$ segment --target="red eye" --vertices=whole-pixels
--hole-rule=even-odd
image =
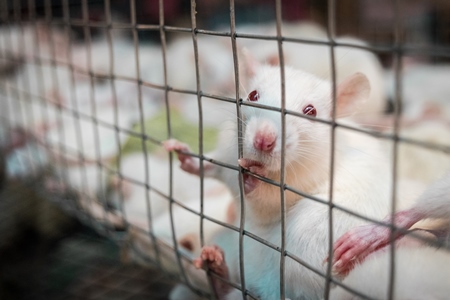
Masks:
[[[250,94],[249,92],[248,99],[250,101],[258,101],[259,97],[259,93],[255,90],[253,90]]]
[[[313,105],[310,104],[308,105],[303,109],[303,113],[306,115],[308,115],[314,117],[317,115],[317,112]]]

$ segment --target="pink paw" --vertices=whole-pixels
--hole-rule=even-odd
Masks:
[[[207,246],[203,247],[199,258],[195,259],[193,262],[195,267],[198,269],[202,268],[204,264],[205,265],[209,267],[208,268],[216,272],[216,271],[221,269],[223,265],[224,261],[224,253],[222,249],[219,247],[214,245],[212,246]]]
[[[389,227],[375,224],[371,224],[354,228],[338,239],[334,245],[333,270],[337,275],[345,275],[352,270],[355,264],[360,262],[370,254],[384,247],[389,244],[391,237],[391,231]],[[385,218],[384,223],[387,224],[392,224],[394,223],[397,228],[408,229],[414,224],[425,217],[423,214],[414,209],[410,209],[403,211],[397,212],[394,217],[395,222],[392,221],[390,217]],[[399,231],[395,231],[395,238],[396,240],[404,236],[405,232]]]
[[[210,277],[213,285],[215,294],[217,299],[224,299],[226,295],[230,292],[230,285],[225,281],[229,281],[229,273],[227,264],[226,264],[223,250],[219,247],[214,245],[212,246],[207,246],[203,247],[201,253],[200,257],[194,260],[193,263],[196,268],[199,269],[203,268],[205,266],[214,273],[220,277],[214,276]]]
[[[167,140],[162,142],[162,143],[164,147],[167,151],[184,151],[189,152],[189,150],[190,150],[188,145],[179,141],[175,139],[171,139]]]
[[[164,148],[168,151],[176,151],[177,153],[178,158],[180,162],[180,168],[189,173],[199,175],[199,163],[193,157],[186,154],[180,152],[190,152],[190,149],[188,145],[174,139],[169,139],[171,140],[164,141],[163,144]]]
[[[345,276],[353,269],[356,264],[361,262],[370,254],[389,244],[390,238],[390,230],[388,227],[377,225],[366,225],[354,228],[346,233],[335,242],[334,246],[333,267],[333,271],[336,275]]]

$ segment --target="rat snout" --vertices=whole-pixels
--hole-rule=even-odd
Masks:
[[[265,152],[270,152],[274,149],[276,140],[276,136],[272,134],[268,134],[264,132],[258,132],[255,137],[253,143],[254,148],[257,150]]]
[[[260,151],[267,152],[272,152],[276,145],[276,141],[277,137],[276,131],[272,124],[268,123],[263,123],[265,124],[261,124],[260,128],[256,131],[253,142],[253,145],[255,149]]]

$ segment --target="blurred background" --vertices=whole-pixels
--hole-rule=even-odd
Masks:
[[[129,226],[142,227],[148,232],[146,203],[151,185],[165,192],[169,176],[166,169],[151,159],[169,161],[159,143],[168,137],[165,95],[158,1],[111,0],[107,9],[105,1],[93,0],[3,0],[0,9],[0,114],[2,126],[0,137],[1,154],[0,201],[0,299],[166,299],[179,278],[162,271],[150,263],[143,264],[126,250]],[[374,51],[367,59],[376,66],[380,83],[380,103],[374,128],[382,131],[391,128],[395,97],[393,69],[395,58],[391,48],[396,44],[396,28],[400,30],[399,40],[405,48],[402,59],[404,100],[405,133],[414,138],[448,145],[450,120],[448,79],[450,75],[450,0],[398,0],[398,19],[395,12],[395,0],[340,0],[335,3],[335,33],[337,37],[352,36],[358,45],[373,45],[386,50]],[[168,83],[167,96],[171,103],[172,136],[183,138],[195,149],[198,145],[196,100],[195,63],[191,30],[191,2],[187,0],[164,0],[164,22],[166,26]],[[234,97],[233,65],[229,36],[209,37],[199,38],[202,90],[220,97]],[[325,40],[329,17],[328,0],[282,0],[283,25],[294,30],[285,32],[297,38],[303,38],[302,24],[314,24],[305,36]],[[275,35],[275,0],[235,0],[237,32]],[[197,0],[196,5],[197,28],[224,33],[230,30],[229,0]],[[205,151],[213,150],[222,118],[208,112],[204,119]],[[432,153],[433,161],[442,169],[450,168],[449,155]],[[239,42],[251,49],[270,49],[256,40],[238,38]],[[434,128],[414,128],[418,120],[437,120]],[[144,172],[147,160],[156,168],[153,177]],[[166,227],[159,234],[171,243],[172,234]],[[261,53],[261,61],[270,62],[276,53]],[[205,110],[215,111],[216,106],[205,98]],[[428,156],[423,156],[423,166],[432,167]],[[429,172],[438,178],[439,172],[433,169]],[[136,27],[131,23],[135,15]],[[161,207],[161,215],[168,211]],[[130,162],[138,156],[139,162]]]
[[[375,2],[368,0],[343,0],[335,2],[336,30],[337,35],[350,35],[358,37],[375,44],[392,44],[394,40],[394,30],[398,20],[400,24],[404,42],[419,45],[448,45],[450,38],[450,4],[444,0],[398,0],[400,19],[396,20],[395,15],[395,1],[383,0]],[[289,22],[304,20],[312,21],[326,27],[328,23],[328,0],[287,0],[282,2],[282,19]],[[229,1],[219,0],[196,0],[197,10],[197,22],[198,28],[213,30],[225,26],[229,26]],[[273,0],[236,0],[236,24],[265,23],[275,20],[275,5]],[[190,0],[166,0],[164,4],[164,12],[165,24],[171,26],[190,27]],[[159,10],[158,1],[135,0],[137,24],[159,24]],[[42,17],[46,15],[46,4],[51,5],[51,15],[55,18],[61,18],[63,14],[63,1],[49,0],[35,0],[35,7],[36,17]],[[130,22],[130,2],[126,0],[115,0],[110,3],[113,21]],[[104,1],[92,0],[87,2],[90,21],[105,21]],[[69,1],[70,19],[83,19],[82,0]],[[25,17],[29,11],[29,1],[25,0],[19,1],[7,0],[8,11],[12,16],[13,6],[20,2],[21,12]],[[158,31],[139,33],[144,37],[158,42],[160,40]],[[77,33],[77,37],[82,39],[81,29],[73,28]]]

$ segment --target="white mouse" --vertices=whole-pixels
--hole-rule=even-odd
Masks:
[[[286,109],[308,116],[309,119],[291,115],[286,115],[285,183],[291,188],[327,201],[329,194],[331,139],[332,132],[329,124],[324,124],[314,119],[330,120],[332,108],[331,83],[286,66]],[[333,202],[363,216],[380,219],[387,214],[390,197],[390,171],[387,151],[376,138],[338,127],[336,133]],[[306,262],[315,269],[325,273],[327,267],[322,262],[329,249],[328,206],[286,190],[285,194],[286,212],[286,250]],[[243,106],[243,157],[239,159],[240,166],[274,181],[280,182],[281,154],[281,114],[276,111]],[[280,188],[257,179],[246,172],[244,176],[244,186],[246,213],[245,230],[280,247],[281,241],[281,227]],[[244,257],[246,288],[262,299],[280,298],[280,253],[246,236],[244,240]],[[246,101],[271,106],[279,109],[281,105],[280,71],[278,67],[260,65],[247,56],[246,71],[251,78]],[[319,275],[290,258],[286,258],[285,273],[285,296],[292,299],[317,299],[322,296],[326,281]],[[238,243],[227,242],[223,245],[218,241],[219,246],[207,246],[194,264],[200,268],[205,264],[217,274],[234,282],[239,282]],[[365,75],[357,73],[341,82],[337,87],[337,116],[345,116],[369,96],[370,85]],[[223,135],[227,138],[210,157],[231,164],[236,164],[237,148],[237,131],[226,130]],[[333,215],[333,233],[336,237],[351,228],[363,223],[361,219],[335,209]],[[226,182],[234,192],[238,185],[237,174],[209,162],[204,162],[205,176],[212,176]],[[211,276],[219,298],[230,299],[241,299],[242,292],[231,288],[216,277]],[[199,161],[186,154],[178,152],[182,168],[190,173],[199,174]],[[170,140],[165,143],[167,150],[188,151],[187,147],[178,141]]]

